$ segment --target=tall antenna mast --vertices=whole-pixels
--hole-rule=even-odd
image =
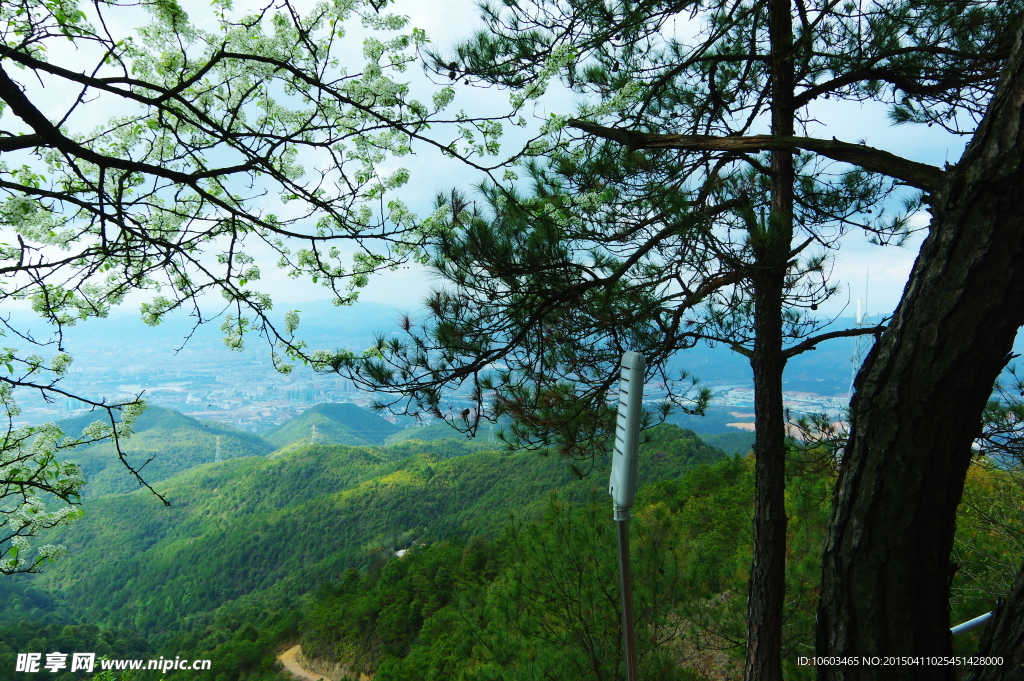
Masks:
[[[313,444],[319,443],[320,439],[316,424],[311,424],[311,434],[310,439]]]
[[[854,346],[851,358],[851,377],[849,390],[849,394],[852,400],[854,382],[868,348],[868,340],[865,335],[854,336]],[[867,298],[869,290],[869,276],[870,270],[868,267],[865,283],[865,298],[857,298],[857,309],[855,321],[855,327],[859,328],[871,326],[873,322],[867,321],[868,317],[866,313],[867,305]]]
[[[215,457],[214,462],[222,462],[221,451],[221,435],[216,435]]]

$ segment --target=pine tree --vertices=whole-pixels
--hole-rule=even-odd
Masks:
[[[508,2],[484,8],[487,30],[456,48],[455,56],[435,56],[437,73],[511,87],[515,102],[536,98],[556,76],[582,98],[576,116],[552,116],[552,137],[533,149],[548,156],[525,167],[533,186],[527,197],[510,186],[484,188],[485,212],[457,193],[438,203],[449,230],[438,242],[434,266],[452,286],[437,290],[430,299],[431,317],[421,328],[407,319],[408,340],[382,339],[380,361],[356,366],[368,384],[413,398],[406,408],[426,410],[472,429],[483,419],[509,414],[518,420],[508,437],[511,444],[560,445],[565,453],[596,457],[612,423],[607,397],[622,350],[644,352],[653,376],[672,388],[671,358],[697,342],[727,343],[751,358],[757,404],[755,552],[750,578],[746,679],[778,680],[786,525],[783,507],[785,440],[781,382],[786,359],[844,331],[821,334],[804,315],[836,291],[825,275],[830,250],[850,228],[863,228],[883,241],[905,237],[908,216],[946,186],[948,171],[850,141],[809,136],[815,103],[824,99],[888,102],[891,122],[935,125],[969,135],[983,113],[1009,49],[1019,4],[987,2],[931,3],[812,3],[788,0],[704,4],[695,2]],[[469,407],[445,405],[443,388],[468,382]],[[676,405],[699,411],[708,396],[683,392],[669,393]],[[904,206],[891,216],[885,200],[898,185],[910,188]],[[681,30],[673,21],[698,20]]]
[[[1024,39],[1018,19],[1010,24],[1017,40],[988,111],[958,164],[948,170],[931,201],[932,223],[891,326],[869,355],[857,378],[851,409],[851,434],[844,455],[823,562],[822,592],[818,617],[817,650],[819,655],[880,654],[911,656],[952,656],[949,609],[950,582],[957,567],[950,562],[956,510],[993,384],[1010,359],[1014,337],[1024,322],[1024,229],[1017,199],[1024,188],[1020,159],[1024,153],[1020,124],[1024,94]],[[977,678],[999,679],[1019,676],[1022,580],[1018,580],[982,642],[982,654],[1002,655],[1005,663],[976,669]],[[956,679],[954,667],[928,666],[818,668],[821,679]]]

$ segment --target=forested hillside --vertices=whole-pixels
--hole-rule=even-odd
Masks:
[[[301,640],[308,663],[337,676],[343,671],[374,674],[375,681],[438,679],[616,679],[622,664],[615,539],[604,470],[581,479],[558,456],[490,451],[484,442],[411,439],[388,447],[294,446],[272,457],[251,456],[198,466],[156,485],[173,505],[167,509],[145,491],[86,500],[86,518],[60,535],[72,554],[38,574],[0,582],[5,605],[0,623],[0,668],[13,669],[15,651],[96,650],[115,658],[179,655],[213,660],[211,673],[178,672],[167,678],[212,681],[267,681],[288,678],[275,671],[274,655],[285,646]],[[734,677],[741,665],[753,490],[751,458],[730,458],[674,425],[649,430],[640,455],[640,490],[631,531],[640,666],[644,678],[715,680]],[[972,475],[961,516],[953,619],[959,622],[989,610],[1020,557],[1012,529],[1022,523],[1011,502],[1017,488],[1013,472],[979,465]],[[787,490],[789,529],[785,647],[787,678],[810,679],[814,670],[794,664],[797,656],[811,652],[821,553],[835,473],[824,451],[793,452]],[[155,681],[159,675],[126,672],[114,676],[125,681]],[[969,635],[958,642],[960,652],[972,650],[976,640]]]
[[[84,519],[52,539],[66,545],[72,555],[48,567],[44,574],[0,583],[5,599],[27,609],[20,615],[62,625],[86,622],[102,627],[126,626],[154,646],[216,626],[219,612],[251,606],[267,617],[294,609],[298,597],[353,570],[373,570],[399,549],[473,537],[498,538],[512,518],[539,518],[549,494],[555,489],[564,500],[583,504],[596,490],[603,495],[605,473],[580,480],[558,456],[488,451],[482,444],[451,439],[426,442],[412,440],[384,448],[318,444],[295,448],[275,457],[250,456],[202,465],[155,485],[173,505],[166,509],[147,490],[87,500]],[[725,455],[672,425],[652,429],[640,467],[640,483],[675,478],[699,463],[721,460]],[[8,611],[8,622],[19,618]]]
[[[448,541],[425,547],[361,575],[352,572],[316,593],[303,640],[306,655],[334,659],[352,671],[376,674],[375,679],[460,678],[518,678],[621,679],[622,652],[615,531],[604,490],[598,490],[574,501],[561,494],[550,494],[541,517],[513,522],[497,540]],[[642,678],[673,680],[698,678],[699,670],[734,668],[736,658],[699,651],[688,641],[732,648],[741,634],[745,564],[749,559],[752,478],[749,461],[734,457],[649,486],[642,491],[632,524],[632,554]],[[799,639],[807,638],[806,604],[793,612]],[[816,509],[812,530],[819,533],[824,519]],[[813,581],[812,574],[799,574],[800,583]],[[796,649],[807,641],[793,640]]]
[[[171,409],[150,405],[134,425],[134,434],[121,445],[128,462],[135,468],[145,465],[142,474],[147,483],[154,484],[198,465],[245,456],[265,456],[284,447],[317,444],[368,445],[383,444],[386,438],[404,432],[399,427],[355,404],[320,404],[262,435],[241,431],[216,421],[198,420]],[[132,492],[139,488],[138,482],[128,474],[117,457],[113,444],[109,442],[75,448],[67,458],[81,465],[87,481],[85,496],[93,498],[107,494]],[[57,423],[67,435],[76,435],[100,417],[90,413],[61,421]],[[459,437],[458,432],[450,430],[448,437]]]
[[[145,464],[142,474],[148,483],[153,484],[200,464],[213,462],[218,455],[221,460],[247,456],[262,456],[270,453],[276,447],[257,435],[240,431],[215,421],[201,421],[167,408],[148,406],[133,426],[134,434],[121,446],[129,463],[137,468]],[[138,482],[126,473],[126,469],[118,459],[113,444],[106,442],[87,447],[77,447],[67,458],[81,465],[87,481],[85,491],[86,497],[97,497],[105,494],[130,492],[139,488]],[[99,418],[96,414],[86,414],[58,422],[63,432],[69,435],[77,435],[84,428]]]
[[[615,539],[606,496],[599,491],[587,500],[571,500],[552,493],[540,519],[513,521],[498,540],[453,540],[421,547],[360,574],[353,570],[317,591],[304,627],[303,650],[319,662],[318,668],[373,674],[375,681],[413,681],[419,679],[586,679],[596,681],[624,678]],[[752,545],[750,518],[753,511],[753,459],[736,457],[700,466],[680,476],[641,488],[631,524],[633,577],[640,679],[716,680],[738,678],[742,668],[748,570]],[[977,462],[959,515],[952,619],[956,624],[988,611],[1013,577],[1022,552],[1016,535],[1024,519],[1012,501],[1020,488],[1017,474]],[[815,669],[798,663],[799,656],[813,656],[814,622],[820,582],[820,554],[829,517],[835,470],[820,450],[794,453],[789,465],[786,507],[789,523],[783,656],[786,679],[814,679]],[[968,655],[977,648],[977,632],[956,638],[957,655]]]
[[[348,403],[326,403],[317,405],[281,425],[264,433],[263,438],[277,448],[299,443],[309,443],[359,445],[384,444],[386,438],[399,432],[401,428],[357,405]]]

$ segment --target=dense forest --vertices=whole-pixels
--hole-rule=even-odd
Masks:
[[[126,626],[153,645],[217,625],[220,609],[258,607],[260,614],[241,617],[248,625],[270,627],[298,604],[301,596],[353,568],[366,570],[401,549],[474,536],[498,539],[514,513],[522,517],[539,517],[548,494],[557,489],[564,498],[579,504],[593,493],[594,478],[579,479],[561,459],[533,454],[500,452],[464,439],[408,440],[386,447],[293,444],[268,456],[247,456],[198,465],[154,485],[172,504],[166,509],[146,490],[87,499],[83,521],[46,540],[65,544],[71,556],[47,567],[44,574],[9,578],[0,587],[9,604],[3,618],[13,624],[27,617],[46,625]],[[699,441],[692,432],[665,425],[651,432],[641,473],[644,482],[675,477],[696,464],[723,458],[723,453]],[[164,454],[176,457],[180,441],[168,440]]]
[[[545,453],[497,451],[485,440],[407,438],[386,446],[293,443],[269,455],[239,456],[215,463],[199,463],[154,485],[173,504],[167,509],[147,490],[87,498],[84,519],[55,536],[71,553],[38,575],[20,575],[0,582],[0,669],[12,670],[17,652],[95,652],[113,659],[210,658],[211,672],[172,671],[167,678],[218,681],[268,681],[286,678],[275,659],[282,649],[301,642],[304,664],[336,679],[371,674],[376,681],[432,679],[619,679],[623,665],[615,539],[604,470],[597,466],[583,477],[562,458]],[[667,423],[646,431],[640,454],[640,489],[631,524],[635,606],[641,678],[711,680],[734,678],[742,667],[746,590],[752,545],[753,459],[711,447],[690,431]],[[961,621],[985,612],[1008,585],[1021,554],[1018,473],[980,460],[973,468],[959,519],[954,619]],[[788,464],[787,513],[790,519],[784,656],[787,679],[811,679],[814,668],[796,664],[799,656],[812,654],[820,559],[837,466],[828,450],[794,447]],[[175,424],[200,432],[209,426],[159,411],[139,435]],[[162,678],[154,672],[112,672],[109,678],[139,681]],[[958,654],[972,651],[977,638],[970,634],[957,641]],[[179,456],[182,440],[167,439],[162,455]],[[65,671],[58,681],[89,677]],[[12,681],[32,679],[34,674],[12,674]]]

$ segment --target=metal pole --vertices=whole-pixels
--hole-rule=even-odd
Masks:
[[[620,578],[620,590],[622,602],[623,632],[626,659],[627,681],[637,681],[637,669],[633,617],[628,529],[629,510],[634,504],[637,478],[639,437],[643,415],[644,359],[641,354],[634,352],[625,352],[620,363],[620,391],[615,443],[612,458],[609,492],[613,500],[613,518],[617,525]]]
[[[990,612],[951,628],[951,635],[955,636],[955,635],[969,631],[984,624],[993,616],[994,612]]]
[[[620,589],[622,602],[623,632],[625,646],[627,681],[637,681],[637,668],[633,616],[628,526],[628,512],[622,514],[625,518],[616,518],[620,574]]]

